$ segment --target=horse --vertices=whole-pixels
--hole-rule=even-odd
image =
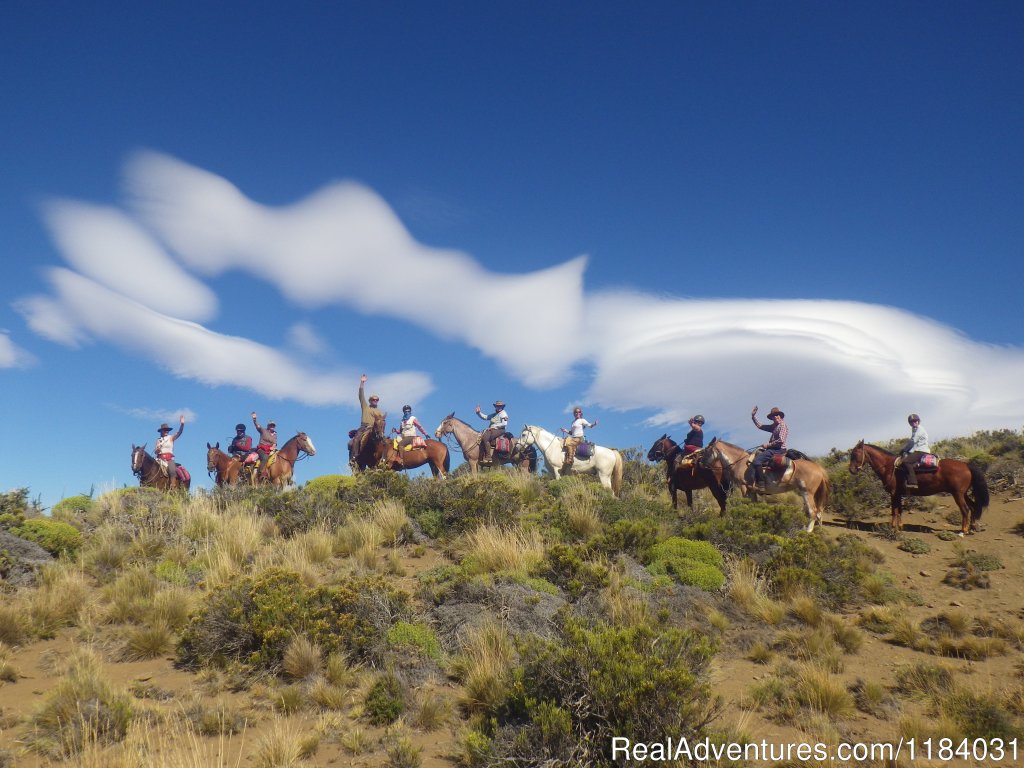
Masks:
[[[569,470],[574,473],[592,473],[597,474],[602,486],[607,489],[616,497],[620,497],[624,467],[622,455],[616,450],[600,446],[594,445],[593,454],[590,458],[584,459],[577,456]],[[525,425],[518,441],[525,445],[537,445],[544,457],[548,467],[556,479],[560,477],[564,459],[563,440],[555,435],[538,426]]]
[[[882,482],[891,497],[892,528],[898,531],[902,529],[902,501],[904,495],[919,496],[928,496],[947,491],[953,496],[962,516],[960,537],[978,531],[977,523],[990,500],[989,490],[983,472],[976,467],[956,459],[941,459],[935,472],[916,471],[918,489],[907,488],[905,474],[896,472],[895,461],[897,456],[877,446],[865,443],[863,439],[850,452],[849,472],[855,473],[868,463]]]
[[[470,468],[471,474],[477,474],[480,461],[480,439],[482,433],[460,419],[453,412],[443,419],[435,432],[435,438],[439,439],[448,434],[453,435]],[[492,461],[495,465],[514,464],[524,473],[532,473],[536,471],[537,459],[537,450],[532,446],[524,446],[517,440],[513,446],[513,450],[506,460],[503,454],[492,454]]]
[[[814,461],[807,459],[793,459],[792,470],[781,479],[776,478],[773,473],[768,473],[765,494],[772,495],[792,490],[800,492],[809,520],[807,532],[812,532],[816,523],[821,523],[821,513],[829,498],[830,490],[826,471]],[[713,438],[706,448],[702,462],[707,468],[717,461],[725,472],[731,473],[731,482],[740,489],[741,494],[755,498],[760,491],[752,491],[745,477],[756,452]]]
[[[313,442],[307,434],[300,431],[286,442],[272,456],[273,462],[269,461],[266,468],[267,478],[257,476],[254,481],[257,485],[268,484],[281,488],[292,483],[292,479],[294,472],[294,465],[298,459],[298,455],[300,451],[309,456],[314,456],[316,452]]]
[[[361,446],[356,444],[350,455],[350,466],[353,473],[380,466],[384,459],[385,453],[390,442],[385,432],[386,426],[386,413],[374,417],[374,422],[359,438],[353,437],[356,442],[363,442]]]
[[[403,447],[395,448],[393,441],[389,441],[385,449],[383,461],[385,465],[396,471],[416,468],[429,463],[433,477],[446,479],[450,466],[450,457],[448,448],[442,441],[427,439],[423,447],[414,447],[407,451]]]
[[[146,445],[137,446],[132,443],[131,458],[132,473],[139,478],[140,486],[145,487],[153,487],[163,491],[167,491],[183,489],[188,492],[190,488],[190,480],[185,481],[183,485],[181,481],[177,476],[172,478],[165,475],[158,461],[146,451]]]
[[[226,485],[231,486],[239,482],[242,472],[243,465],[241,460],[236,456],[228,454],[219,449],[219,441],[212,446],[207,442],[207,465],[208,473],[215,473],[215,485],[220,486]]]
[[[665,434],[652,445],[647,455],[648,461],[666,461],[666,477],[672,500],[673,509],[678,509],[677,491],[681,490],[685,491],[688,507],[693,508],[692,492],[699,489],[708,488],[720,506],[720,514],[725,514],[728,490],[731,485],[729,472],[724,472],[720,465],[709,469],[697,463],[682,468],[679,461],[684,458],[683,451],[677,443]],[[693,455],[695,463],[699,455]]]

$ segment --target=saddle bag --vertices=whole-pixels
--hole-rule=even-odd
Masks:
[[[770,467],[775,470],[782,472],[789,466],[790,462],[789,458],[784,454],[775,454],[770,461]]]
[[[586,459],[593,457],[594,444],[586,441],[583,441],[577,445],[575,454],[577,458]]]
[[[494,449],[495,453],[510,454],[512,450],[512,440],[505,434],[496,438],[494,442]]]
[[[426,441],[423,437],[419,436],[415,436],[411,444],[411,448],[426,448]]]
[[[183,483],[190,483],[191,478],[190,474],[186,468],[182,465],[178,464],[176,468],[176,472],[179,480]]]
[[[938,457],[933,454],[924,454],[920,459],[917,466],[921,469],[928,470],[937,468],[938,464]]]

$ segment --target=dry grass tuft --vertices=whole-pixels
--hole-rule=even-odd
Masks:
[[[337,530],[333,540],[334,553],[341,556],[351,556],[364,547],[374,551],[380,547],[384,540],[383,532],[374,522],[357,518],[351,518]]]
[[[727,566],[729,579],[728,590],[730,596],[736,604],[752,616],[770,625],[778,625],[786,616],[786,609],[784,605],[772,599],[768,594],[767,580],[760,572],[755,562],[748,560],[731,561]]]
[[[304,635],[295,635],[287,646],[283,658],[283,666],[286,673],[292,678],[298,680],[306,680],[320,673],[324,666],[323,652],[320,646]]]
[[[465,541],[466,553],[463,560],[463,564],[469,574],[478,574],[507,572],[525,575],[533,573],[539,568],[544,559],[545,547],[543,539],[538,531],[532,529],[527,531],[520,528],[483,525],[467,535]]]
[[[426,691],[421,695],[412,723],[415,727],[424,731],[434,731],[448,724],[454,716],[453,705],[451,699],[438,691]]]
[[[513,643],[505,628],[496,622],[490,621],[467,634],[461,651],[453,661],[453,671],[464,687],[461,702],[464,709],[471,713],[493,712],[504,699],[508,684],[508,677],[514,657]]]
[[[124,659],[128,661],[136,661],[157,658],[169,652],[173,646],[173,635],[167,624],[155,623],[151,625],[132,628],[128,635],[123,652]]]
[[[302,758],[303,746],[301,737],[293,727],[282,721],[276,721],[270,730],[261,737],[257,745],[253,759],[254,768],[289,768],[298,764]]]
[[[370,518],[380,531],[383,540],[391,545],[396,546],[407,539],[410,528],[410,522],[403,503],[394,499],[387,498],[376,500],[370,510]]]

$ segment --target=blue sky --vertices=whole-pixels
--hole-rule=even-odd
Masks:
[[[796,447],[815,452],[903,434],[908,411],[919,411],[933,436],[1023,424],[1024,348],[1018,306],[1024,231],[1024,72],[1019,57],[1024,11],[1020,3],[566,3],[170,4],[8,3],[0,14],[0,249],[5,275],[0,313],[0,379],[4,433],[0,488],[27,486],[48,505],[65,495],[131,484],[130,443],[153,442],[159,422],[187,414],[177,454],[203,485],[206,441],[226,441],[251,410],[314,437],[319,454],[298,469],[298,481],[343,469],[344,433],[358,422],[356,388],[364,370],[392,415],[407,401],[430,430],[451,410],[471,421],[473,406],[504,398],[513,421],[558,428],[577,402],[602,423],[592,438],[606,445],[647,447],[665,430],[681,438],[688,415],[704,413],[707,431],[746,445],[761,441],[748,418],[752,405],[785,409]]]

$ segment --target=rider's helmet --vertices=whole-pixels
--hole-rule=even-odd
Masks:
[[[410,405],[404,405],[402,408],[403,413],[411,413],[412,409]]]
[[[240,423],[235,425],[237,426],[235,427],[236,431],[240,432],[244,432],[246,430],[246,426],[244,424]]]
[[[702,415],[698,414],[690,419],[690,423],[701,425],[705,425],[705,419]]]
[[[920,416],[915,413],[911,413],[908,417],[908,423],[912,424],[915,422],[920,422]]]

